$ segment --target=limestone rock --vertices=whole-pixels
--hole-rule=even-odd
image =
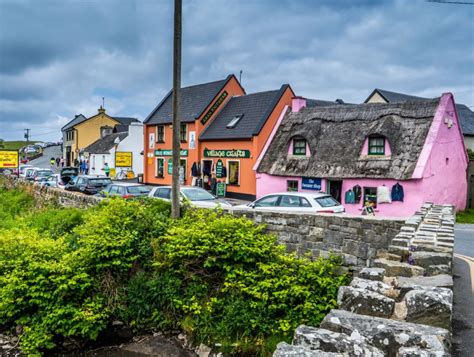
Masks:
[[[433,265],[429,266],[426,270],[426,274],[429,276],[434,276],[442,274],[446,274],[451,275],[452,273],[452,266],[450,265],[446,265],[443,264],[439,265]]]
[[[398,277],[397,280],[398,285],[403,295],[407,292],[414,289],[416,287],[439,287],[448,288],[452,290],[453,286],[453,279],[451,275],[445,274],[441,274],[439,275],[420,277],[422,276],[407,278],[409,277]]]
[[[450,289],[433,287],[429,288],[425,287],[409,291],[405,296],[404,299],[407,305],[407,315],[406,320],[412,322],[449,329],[451,328],[451,320],[453,297],[453,293]]]
[[[436,353],[445,352],[449,352],[451,343],[451,335],[449,331],[445,329],[429,326],[393,320],[370,316],[360,315],[341,310],[332,310],[323,320],[320,327],[349,335],[356,331],[365,339],[367,343],[382,350],[387,356],[396,356],[399,349],[403,347],[411,347]]]
[[[348,356],[383,356],[383,353],[379,350],[366,344],[363,337],[357,332],[352,333],[351,336],[341,333],[331,331],[302,325],[296,329],[293,341],[293,345],[303,346],[313,350],[318,350],[326,352],[343,353]]]
[[[359,273],[359,277],[363,279],[371,280],[382,281],[384,276],[385,276],[385,269],[381,268],[363,268]]]
[[[397,320],[401,320],[403,321],[406,319],[407,313],[407,309],[406,302],[404,301],[400,302],[395,303],[394,314],[393,312],[392,318]]]
[[[394,299],[389,298],[379,293],[364,289],[351,287],[352,286],[343,286],[339,288],[337,299],[338,304],[340,308],[349,311],[360,314],[383,317],[389,317],[392,315],[395,305]]]
[[[387,276],[402,276],[406,277],[421,276],[424,274],[424,268],[406,263],[393,261],[384,259],[376,259],[374,262],[375,267],[385,268]]]
[[[397,357],[446,357],[451,356],[451,354],[447,352],[432,353],[432,352],[424,350],[420,350],[419,348],[400,348],[398,352]]]
[[[300,346],[290,345],[284,342],[282,342],[277,345],[277,349],[273,352],[273,357],[314,357],[318,356],[321,357],[344,357],[344,354],[327,352],[312,350],[304,346]]]
[[[392,298],[396,298],[398,295],[398,290],[394,289],[392,285],[389,285],[381,281],[375,281],[371,280],[363,279],[356,277],[351,281],[350,286],[355,288],[364,289],[378,293],[386,296]]]
[[[429,252],[423,251],[416,251],[411,253],[411,255],[414,260],[415,264],[422,267],[426,269],[433,265],[451,265],[452,259],[452,254],[448,253]]]

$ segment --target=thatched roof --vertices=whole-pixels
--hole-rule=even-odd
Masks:
[[[297,113],[287,113],[260,164],[257,171],[263,173],[282,176],[299,176],[329,178],[389,178],[402,180],[410,179],[416,165],[439,102],[439,98],[433,100],[387,104],[365,104],[345,106],[341,105],[322,107],[305,108]],[[385,136],[390,144],[391,157],[362,157],[361,152],[366,136],[377,134]],[[293,137],[302,137],[306,139],[310,149],[310,157],[295,157],[287,154],[290,143]]]

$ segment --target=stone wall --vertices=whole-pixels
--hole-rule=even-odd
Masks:
[[[273,357],[306,356],[332,356],[336,355],[362,356],[449,356],[451,351],[451,329],[453,294],[452,290],[453,286],[452,269],[455,219],[453,206],[425,204],[420,211],[406,221],[390,248],[378,252],[378,258],[373,263],[374,267],[363,268],[348,286],[340,287],[338,294],[339,309],[332,310],[322,321],[319,328],[301,325],[295,332],[292,344],[280,343]]]
[[[332,251],[343,256],[345,266],[358,267],[365,267],[375,258],[378,250],[387,249],[404,224],[404,220],[399,218],[385,218],[370,216],[360,216],[329,214],[307,214],[283,212],[256,211],[251,209],[232,209],[232,214],[240,216],[244,215],[259,224],[265,224],[268,232],[276,235],[279,242],[286,245],[288,251],[301,255],[309,253],[314,257],[326,256]]]

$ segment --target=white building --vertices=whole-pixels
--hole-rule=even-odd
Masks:
[[[122,171],[125,176],[128,171],[132,170],[135,177],[140,174],[143,174],[143,157],[142,153],[143,149],[143,124],[140,122],[134,122],[129,125],[118,125],[114,128],[114,132],[104,136],[85,148],[83,154],[89,161],[89,174],[96,175],[104,175],[104,169],[106,162],[111,170],[111,177],[115,171],[117,177],[121,176]]]

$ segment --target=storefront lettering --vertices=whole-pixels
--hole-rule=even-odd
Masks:
[[[163,150],[157,149],[159,150],[155,150],[155,156],[172,156],[172,150]],[[187,157],[188,155],[188,150],[186,149],[184,149],[180,151],[180,156],[183,157]]]
[[[201,120],[201,122],[204,126],[206,123],[215,112],[217,109],[223,102],[228,95],[228,94],[225,90],[214,103]]]
[[[315,190],[320,191],[321,189],[321,184],[322,180],[319,178],[311,178],[303,177],[302,179],[302,183],[301,187],[302,189],[311,190]]]
[[[204,157],[208,157],[227,158],[250,158],[251,156],[250,150],[213,150],[205,149],[204,152]]]

